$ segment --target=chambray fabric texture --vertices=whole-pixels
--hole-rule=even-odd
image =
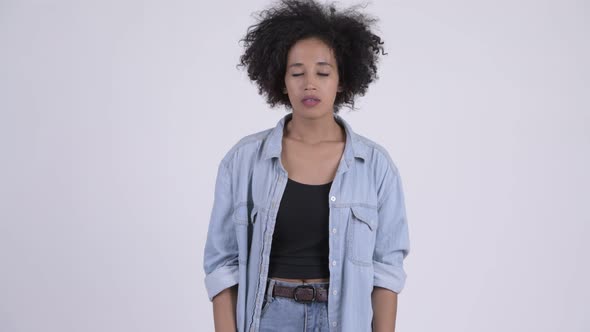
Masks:
[[[374,287],[383,287],[400,294],[407,278],[402,264],[410,250],[408,226],[402,184],[399,172],[388,152],[379,144],[354,132],[349,124],[340,116],[334,113],[335,120],[347,132],[344,151],[329,193],[329,260],[330,278],[328,312],[330,331],[371,331],[372,313],[371,294]],[[210,300],[222,290],[238,284],[238,295],[236,313],[238,331],[258,332],[268,276],[268,268],[273,232],[280,201],[286,186],[288,175],[281,162],[282,139],[284,126],[293,116],[288,112],[274,127],[243,137],[224,156],[218,166],[213,204],[204,251],[205,286]]]
[[[280,285],[294,287],[302,285],[309,286],[324,286],[330,284],[326,282],[314,283],[298,283],[269,279],[266,293],[261,315],[260,327],[259,332],[274,332],[278,331],[285,332],[330,332],[327,312],[328,308],[327,302],[318,302],[304,303],[298,302],[293,299],[281,297],[273,297],[272,294],[275,285]]]

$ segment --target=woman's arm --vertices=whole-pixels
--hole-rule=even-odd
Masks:
[[[218,332],[236,332],[236,319],[235,315],[236,311],[237,295],[237,291],[238,285],[236,285],[225,289],[218,294],[213,299],[213,308],[215,331]]]
[[[239,277],[239,267],[238,258],[239,254],[234,222],[232,216],[234,209],[234,202],[230,179],[230,171],[222,161],[219,165],[215,189],[215,194],[205,247],[203,263],[205,274],[205,284],[208,296],[213,303],[213,308],[215,331],[222,332],[236,332],[236,311]]]
[[[384,332],[391,332],[395,331],[398,295],[404,287],[406,278],[403,262],[409,251],[409,235],[405,207],[404,195],[401,181],[398,170],[388,156],[390,164],[385,173],[381,187],[378,210],[379,220],[376,232],[376,242],[373,257],[374,277],[373,290],[371,298],[373,309],[373,331]]]
[[[397,308],[397,293],[385,288],[378,287],[374,287],[372,294],[373,320],[373,332],[395,332],[395,327]]]

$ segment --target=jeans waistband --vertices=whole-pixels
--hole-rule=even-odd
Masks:
[[[271,278],[268,278],[267,285],[268,285],[272,282],[275,284],[280,285],[294,287],[302,285],[317,286],[328,286],[330,282],[329,281],[321,282],[313,282],[309,283],[301,281],[287,281],[279,280]]]

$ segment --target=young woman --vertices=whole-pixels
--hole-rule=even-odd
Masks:
[[[341,106],[348,105],[354,109],[354,97],[365,94],[369,84],[377,78],[376,66],[383,42],[369,29],[374,20],[354,9],[338,11],[332,6],[324,6],[312,1],[293,1],[285,0],[260,13],[260,21],[249,29],[244,39],[245,51],[240,62],[271,106],[285,106],[290,111],[272,128],[244,137],[229,150],[219,165],[213,206],[204,254],[205,285],[213,305],[216,331],[394,331],[398,294],[404,286],[406,275],[403,268],[403,261],[409,250],[408,230],[400,175],[388,152],[379,144],[354,132],[351,127],[338,113]]]

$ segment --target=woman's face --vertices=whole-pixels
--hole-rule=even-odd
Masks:
[[[287,61],[287,67],[285,75],[285,88],[284,93],[287,93],[294,112],[304,117],[312,118],[316,118],[333,113],[333,107],[337,92],[342,91],[339,87],[339,77],[337,64],[333,52],[324,42],[317,38],[308,38],[300,40],[293,45],[289,51]]]

